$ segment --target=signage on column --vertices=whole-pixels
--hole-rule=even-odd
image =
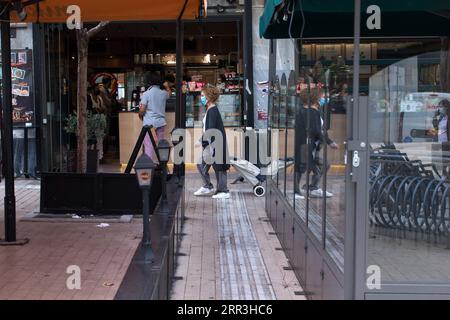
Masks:
[[[21,50],[11,50],[11,63],[12,85],[12,96],[13,118],[13,125],[23,125],[34,121],[34,99],[32,86],[33,82],[32,49],[25,49]]]

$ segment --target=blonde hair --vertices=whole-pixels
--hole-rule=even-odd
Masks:
[[[206,85],[202,90],[202,92],[206,97],[209,102],[214,103],[219,99],[221,93],[219,89],[217,87],[210,85]]]

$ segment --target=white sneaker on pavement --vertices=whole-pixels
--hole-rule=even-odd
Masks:
[[[201,188],[197,190],[194,194],[194,196],[208,196],[214,194],[215,190],[214,189],[204,188],[206,187],[201,187]]]
[[[212,196],[213,199],[229,199],[231,197],[229,192],[225,193],[227,192],[220,192]]]
[[[295,199],[299,199],[302,200],[306,198],[302,195],[298,193],[295,193]]]
[[[310,195],[313,197],[323,197],[324,195],[324,193],[322,189],[318,189],[310,191]],[[326,190],[325,195],[327,198],[332,197],[333,197],[333,194],[327,191]]]

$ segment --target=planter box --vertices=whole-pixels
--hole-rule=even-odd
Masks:
[[[71,213],[82,214],[109,215],[142,214],[142,193],[138,186],[135,174],[95,173],[80,174],[76,173],[41,173],[41,192],[40,213],[65,214]],[[161,195],[161,189],[162,178],[160,173],[156,171],[150,194],[150,208],[152,213]]]

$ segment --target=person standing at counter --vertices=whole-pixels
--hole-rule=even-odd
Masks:
[[[149,87],[145,93],[144,93],[140,102],[140,107],[139,114],[142,115],[143,125],[146,126],[152,126],[155,130],[158,141],[164,138],[166,123],[165,113],[166,107],[166,103],[171,94],[170,84],[166,81],[162,86],[160,77],[156,74],[152,74],[149,79]],[[149,136],[147,134],[144,140],[144,151],[153,161],[157,162],[157,157]]]
[[[201,93],[201,104],[207,107],[206,113],[203,119],[203,135],[209,130],[218,130],[221,134],[222,144],[218,143],[219,147],[221,144],[223,147],[222,154],[224,159],[218,159],[219,164],[215,160],[218,154],[218,150],[213,148],[213,144],[218,137],[213,136],[210,140],[203,137],[201,143],[203,151],[197,165],[197,169],[201,175],[204,185],[193,194],[196,196],[202,196],[213,195],[212,198],[217,199],[230,199],[230,194],[227,185],[227,171],[230,166],[228,162],[227,145],[226,135],[221,115],[216,103],[220,95],[220,90],[212,86],[206,86]],[[211,164],[215,172],[217,181],[217,191],[215,191],[210,179],[209,172]]]

